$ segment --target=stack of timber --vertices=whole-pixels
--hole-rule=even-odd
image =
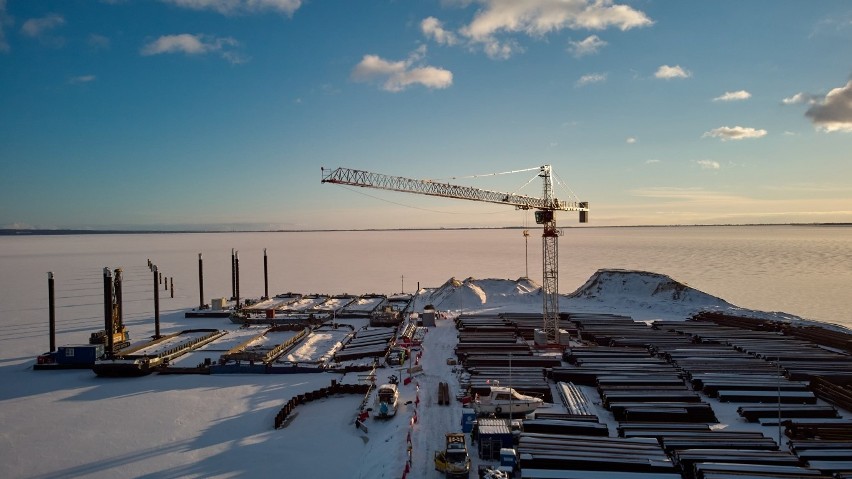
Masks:
[[[537,416],[535,419],[523,419],[523,431],[529,433],[537,433],[557,435],[592,436],[608,437],[609,433],[607,425],[594,421],[563,418],[546,418]]]
[[[541,314],[535,313],[504,313],[500,316],[513,324],[517,330],[518,336],[527,341],[533,341],[535,336],[535,330],[542,328],[543,322],[543,318]],[[561,334],[569,335],[572,339],[579,336],[575,326],[569,320],[566,315],[560,314],[560,325]]]
[[[456,357],[470,375],[469,386],[471,396],[478,394],[483,396],[490,394],[490,387],[495,383],[508,386],[522,394],[540,397],[547,402],[552,402],[551,388],[542,372],[546,368],[557,366],[561,363],[560,357],[537,355],[527,343],[519,339],[516,335],[515,328],[502,318],[494,316],[470,316],[464,315],[456,320],[459,327],[458,340],[455,351]]]
[[[521,432],[517,449],[522,477],[529,477],[526,471],[547,469],[573,472],[586,471],[604,471],[611,473],[606,477],[618,477],[617,472],[638,474],[629,477],[646,478],[680,478],[673,464],[655,439],[632,439],[602,437],[594,437],[582,435],[558,435]],[[566,477],[585,477],[580,475]]]
[[[636,422],[624,421],[619,423],[617,430],[618,436],[627,438],[634,437],[658,438],[690,434],[698,432],[711,432],[710,423],[678,423],[656,422]]]
[[[655,337],[671,339],[668,334],[641,323],[634,323],[629,318],[591,315],[572,315],[583,335],[591,340],[603,340],[610,344],[623,340],[630,345],[624,347],[616,346],[588,348],[590,352],[584,352],[584,348],[575,348],[564,358],[573,365],[550,369],[550,376],[557,381],[569,381],[584,385],[595,385],[602,398],[604,406],[611,411],[616,421],[689,422],[715,422],[716,418],[712,408],[684,383],[680,372],[671,364],[660,358],[651,356],[650,348],[658,342]],[[631,341],[638,336],[639,341]]]
[[[795,440],[808,439],[835,440],[852,440],[852,421],[846,420],[839,420],[835,421],[827,420],[811,420],[807,421],[803,420],[789,419],[791,420],[782,420],[786,436]]]
[[[823,399],[852,412],[852,378],[848,379],[832,377],[816,377],[811,380],[810,385],[817,395]]]
[[[557,387],[560,397],[569,417],[573,419],[590,420],[598,421],[598,417],[594,406],[579,387],[569,382],[558,382]]]
[[[395,329],[391,328],[375,328],[373,329],[362,329],[355,332],[341,349],[335,353],[334,357],[337,362],[364,358],[369,357],[384,357],[389,351],[391,342],[395,336]]]
[[[849,452],[852,447],[852,437],[848,436],[844,439],[826,440],[813,439],[805,440],[790,440],[790,449],[795,454],[811,468],[820,470],[825,474],[833,474],[834,478],[839,479],[852,478],[852,463]]]
[[[738,316],[723,313],[706,311],[694,315],[692,319],[696,321],[706,321],[728,326],[745,329],[780,332],[785,335],[807,340],[812,343],[840,350],[848,354],[852,354],[852,333],[815,326],[801,326],[785,321],[775,321]]]
[[[756,405],[742,406],[737,409],[738,414],[750,422],[757,422],[762,418],[778,418],[779,416],[784,419],[799,418],[835,418],[839,417],[836,409],[830,405],[789,405],[783,404],[779,406],[778,404],[770,405]]]
[[[568,313],[562,316],[572,322],[577,328],[581,339],[591,341],[599,345],[611,345],[612,340],[616,338],[635,337],[639,336],[648,327],[644,324],[635,322],[632,318],[628,316],[594,313]]]
[[[450,405],[450,399],[449,384],[443,381],[438,383],[438,405]]]
[[[832,475],[824,475],[820,471],[799,466],[791,465],[749,464],[720,462],[698,462],[693,465],[693,469],[689,475],[685,473],[683,477],[699,479],[815,479],[832,479]]]

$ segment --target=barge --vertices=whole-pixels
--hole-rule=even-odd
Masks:
[[[128,348],[119,354],[96,360],[92,366],[92,370],[100,377],[127,377],[142,376],[150,374],[162,366],[167,365],[169,361],[219,338],[227,333],[216,329],[192,329],[165,336],[137,346]]]

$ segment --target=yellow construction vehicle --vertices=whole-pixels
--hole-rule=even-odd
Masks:
[[[436,470],[444,472],[446,478],[465,478],[469,477],[471,466],[471,460],[466,446],[464,433],[447,433],[446,437],[444,450],[435,452],[434,461]]]

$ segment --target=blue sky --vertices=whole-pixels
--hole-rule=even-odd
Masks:
[[[529,214],[498,205],[320,184],[320,167],[342,166],[407,177],[437,179],[489,189],[540,196],[541,185],[531,172],[493,176],[483,175],[551,164],[559,180],[555,193],[558,199],[590,201],[592,225],[827,222],[852,222],[852,3],[846,1],[794,1],[702,2],[579,0],[445,0],[441,1],[265,0],[0,0],[0,227],[73,228],[253,228],[292,229],[513,226],[532,221]],[[576,225],[575,213],[559,215],[561,225]]]

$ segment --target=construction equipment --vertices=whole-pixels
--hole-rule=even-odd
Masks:
[[[539,198],[511,193],[503,193],[466,186],[455,185],[429,180],[421,180],[387,175],[345,168],[338,168],[331,170],[322,169],[322,183],[357,186],[426,195],[510,205],[523,210],[535,209],[535,221],[543,226],[542,242],[543,270],[542,293],[543,299],[543,328],[548,344],[561,344],[560,339],[558,293],[558,239],[559,233],[556,227],[555,211],[578,211],[581,224],[588,221],[589,202],[572,202],[560,201],[553,196],[552,171],[550,164],[541,167],[514,171],[510,173],[538,170],[543,182],[543,196]]]
[[[447,433],[445,436],[445,446],[444,450],[435,452],[434,459],[435,469],[444,473],[447,478],[469,477],[471,466],[471,460],[468,453],[465,441],[465,435],[462,433]]]
[[[104,356],[111,357],[117,351],[130,345],[130,338],[129,333],[123,323],[122,292],[122,270],[118,267],[114,272],[114,281],[108,268],[104,268],[104,295],[105,329],[90,334],[89,344],[104,344]]]

